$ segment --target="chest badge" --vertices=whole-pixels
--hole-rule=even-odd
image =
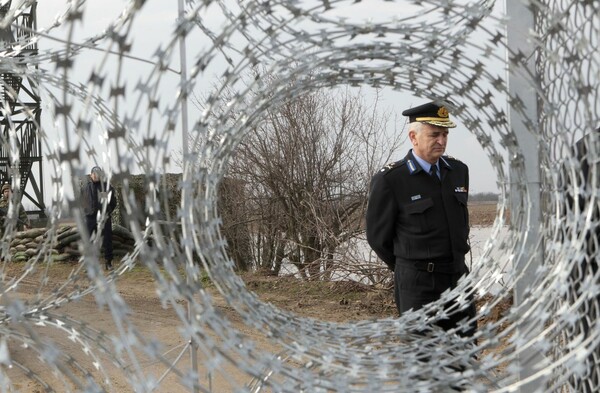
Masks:
[[[469,191],[463,186],[459,186],[461,187],[456,187],[455,190],[456,193],[466,193]]]
[[[413,201],[418,200],[422,198],[420,194],[415,195],[411,196],[411,200]]]

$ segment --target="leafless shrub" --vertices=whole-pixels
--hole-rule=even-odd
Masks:
[[[397,124],[392,112],[380,110],[379,92],[368,102],[361,90],[320,88],[293,96],[280,104],[266,110],[262,119],[252,127],[238,147],[227,171],[227,181],[235,187],[235,192],[220,192],[220,207],[223,220],[223,231],[229,242],[229,250],[240,269],[262,270],[278,276],[284,263],[293,264],[303,279],[332,279],[333,275],[354,276],[375,284],[383,279],[377,271],[381,266],[365,260],[363,255],[350,258],[346,244],[364,231],[364,218],[370,177],[399,148],[404,135],[396,126],[389,136],[390,125]],[[262,77],[273,83],[275,76]]]

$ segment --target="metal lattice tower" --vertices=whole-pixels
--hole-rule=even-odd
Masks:
[[[38,51],[37,44],[28,40],[36,28],[36,11],[37,3],[33,3],[26,11],[15,15],[10,24],[0,28],[0,49],[12,51],[12,69],[0,68],[0,92],[1,96],[0,117],[1,136],[0,155],[0,180],[2,184],[11,182],[14,176],[17,180],[21,197],[30,204],[25,203],[29,213],[37,214],[40,218],[45,216],[45,209],[43,193],[42,168],[42,150],[39,136],[41,112],[41,102],[38,91],[38,84],[34,79],[18,71],[38,66],[29,64],[28,58],[36,55]],[[11,0],[0,7],[0,19],[4,19],[10,11]],[[22,42],[27,42],[27,45],[22,47]]]

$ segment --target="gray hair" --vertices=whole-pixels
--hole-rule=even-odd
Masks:
[[[408,131],[414,131],[417,133],[421,131],[423,123],[419,122],[410,122],[408,126]]]

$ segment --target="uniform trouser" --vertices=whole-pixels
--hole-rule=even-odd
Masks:
[[[113,257],[112,230],[112,225],[111,218],[112,217],[108,216],[105,222],[104,226],[102,230],[102,246],[104,253],[104,257],[107,262],[112,261]],[[91,235],[96,232],[97,224],[96,215],[86,215],[86,221],[88,233]]]
[[[571,292],[569,302],[575,302],[581,293],[583,281],[591,277],[596,277],[598,270],[598,259],[589,255],[595,256],[595,252],[593,240],[588,237],[588,244],[590,248],[587,255],[582,261],[574,262],[570,278]],[[585,360],[585,365],[586,371],[580,376],[573,376],[571,384],[576,392],[590,393],[599,391],[600,385],[600,346],[597,346],[591,349],[590,353]],[[569,333],[571,337],[576,338],[583,334],[585,339],[589,339],[591,335],[595,334],[595,330],[599,315],[597,310],[600,306],[600,294],[593,298],[583,302],[577,311],[579,312],[580,319]]]
[[[575,381],[575,391],[586,393],[598,392],[600,387],[600,347],[597,346],[591,350],[585,361],[586,371],[582,379],[576,378]],[[583,306],[588,307],[580,322],[585,338],[589,338],[590,334],[594,334],[592,329],[597,319],[597,308],[600,301],[600,297],[598,295],[594,302],[596,304],[590,304],[593,302],[588,302]]]
[[[438,300],[443,292],[450,288],[456,287],[458,280],[466,273],[450,273],[435,271],[431,272],[427,271],[426,266],[419,268],[415,267],[416,263],[403,263],[397,262],[394,271],[394,293],[396,305],[400,315],[411,309],[418,310],[427,304]],[[476,327],[476,321],[471,321],[468,325],[462,320],[470,320],[475,316],[476,312],[474,303],[471,299],[470,305],[466,310],[458,311],[455,309],[449,310],[449,319],[437,320],[436,325],[446,330],[458,327],[462,328],[457,332],[462,336],[471,336],[475,333]],[[448,309],[452,304],[446,304],[444,308]]]

